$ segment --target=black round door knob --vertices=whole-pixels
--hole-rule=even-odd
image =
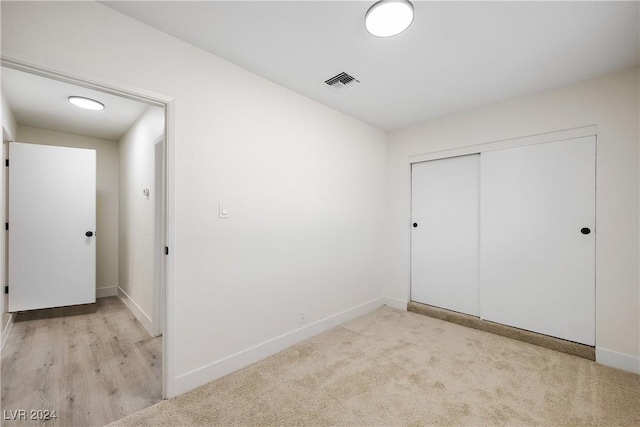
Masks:
[[[417,228],[418,226],[418,224],[414,222],[413,224],[412,224],[414,228]]]
[[[587,235],[591,233],[591,230],[589,228],[585,227],[581,229],[581,233],[584,235]]]
[[[91,231],[87,231],[85,234],[85,236],[90,237],[92,237],[94,233]]]

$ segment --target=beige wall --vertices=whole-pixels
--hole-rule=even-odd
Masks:
[[[118,284],[118,217],[119,151],[117,142],[18,125],[15,140],[19,142],[70,147],[95,149],[97,153],[97,208],[96,279],[97,295],[115,295]]]
[[[593,80],[492,105],[426,122],[389,134],[387,165],[387,205],[395,208],[387,210],[387,264],[385,280],[385,291],[388,296],[404,300],[409,300],[410,276],[409,266],[410,177],[410,156],[476,145],[478,151],[482,151],[482,144],[514,138],[592,125],[597,126],[597,171],[596,212],[597,232],[596,255],[596,340],[598,361],[636,371],[640,370],[639,265],[639,148],[639,73],[637,68]]]
[[[121,288],[137,307],[139,319],[148,330],[152,330],[153,314],[154,264],[155,257],[154,242],[155,199],[158,195],[155,186],[155,148],[154,143],[164,132],[164,110],[158,107],[149,107],[145,112],[119,141],[120,163],[120,200],[119,209],[120,215],[119,238],[119,283]],[[148,198],[143,193],[145,187],[151,191]]]
[[[161,94],[173,99],[169,109],[169,258],[168,354],[168,396],[185,391],[239,368],[346,319],[382,304],[381,257],[385,178],[385,133],[275,84],[201,50],[151,28],[95,2],[2,2],[2,56],[120,87]],[[229,219],[217,219],[218,201],[229,202]],[[301,309],[306,309],[306,324],[299,323]]]

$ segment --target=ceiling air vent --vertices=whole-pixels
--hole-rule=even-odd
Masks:
[[[324,81],[324,83],[333,88],[337,90],[345,89],[348,87],[354,86],[361,82],[354,77],[344,72],[342,72]]]

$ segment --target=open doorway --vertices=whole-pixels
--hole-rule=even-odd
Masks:
[[[9,151],[13,142],[43,146],[94,150],[96,154],[96,266],[93,287],[95,303],[65,307],[52,307],[39,310],[19,312],[10,312],[12,282],[2,304],[3,325],[2,370],[2,408],[22,410],[30,395],[34,400],[29,409],[55,412],[56,418],[62,425],[106,424],[162,400],[164,387],[163,350],[165,290],[164,282],[166,150],[165,135],[165,106],[161,103],[138,99],[130,99],[104,92],[80,82],[62,81],[3,67],[2,77],[4,150]],[[104,100],[105,110],[116,115],[106,118],[75,110],[65,103],[72,94]],[[7,211],[4,216],[9,224],[12,220]],[[3,245],[9,258],[12,249]]]

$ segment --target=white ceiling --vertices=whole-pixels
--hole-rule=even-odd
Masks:
[[[562,86],[639,65],[640,59],[639,2],[432,2],[414,1],[416,15],[412,27],[396,37],[383,39],[370,36],[364,28],[364,15],[372,1],[108,1],[103,4],[219,56],[268,79],[384,130],[397,129],[419,121],[530,93]],[[339,93],[322,82],[343,70],[362,82]]]
[[[114,141],[118,141],[142,114],[149,105],[143,103],[58,81],[4,67],[1,68],[2,91],[18,124]],[[73,94],[98,100],[106,106],[103,111],[92,111],[79,108],[66,101]]]

